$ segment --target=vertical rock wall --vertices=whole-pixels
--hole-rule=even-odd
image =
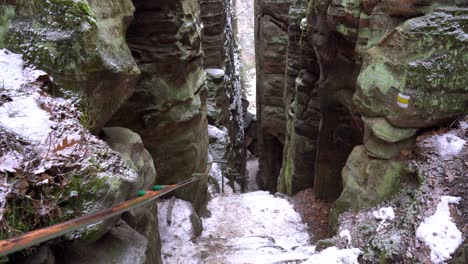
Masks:
[[[354,4],[347,1],[325,1],[314,1],[314,5],[308,9],[311,13],[308,17],[309,35],[319,63],[320,75],[317,86],[321,117],[317,146],[317,153],[315,165],[314,186],[317,197],[328,200],[336,199],[342,191],[341,171],[353,147],[362,141],[362,131],[359,116],[355,114],[354,106],[351,99],[354,91],[357,77],[360,67],[360,62],[356,59],[354,38],[341,34],[342,27],[337,24],[334,20],[341,19],[346,22],[356,16],[353,10]]]
[[[219,110],[219,114],[212,124],[227,127],[230,141],[228,145],[227,156],[228,168],[226,176],[232,179],[237,178],[243,188],[245,183],[246,168],[245,170],[246,156],[244,142],[244,110],[242,106],[242,90],[240,76],[240,61],[238,44],[236,40],[236,25],[235,18],[234,1],[230,0],[200,0],[202,11],[202,20],[205,26],[203,32],[204,66],[209,76],[208,81],[210,82],[220,79],[215,76],[224,70],[224,86],[220,86],[213,83],[207,86],[218,89],[214,91],[209,92],[215,95],[216,99],[210,101],[216,101],[215,112]]]
[[[289,8],[291,0],[257,0],[255,3],[255,10],[256,24],[255,28],[257,80],[257,121],[259,125],[258,138],[258,146],[260,151],[259,164],[259,173],[257,177],[258,186],[263,189],[271,191],[276,191],[276,183],[280,172],[282,160],[283,146],[285,140],[286,130],[285,110],[283,99],[283,92],[285,81],[286,58],[288,38],[288,18]]]
[[[200,11],[198,2],[189,0],[164,0],[152,1],[134,0],[136,10],[134,21],[129,28],[127,35],[127,40],[133,55],[142,73],[134,94],[113,118],[109,125],[123,126],[131,129],[141,135],[145,146],[153,157],[158,176],[158,184],[164,184],[175,183],[191,177],[193,173],[202,173],[206,171],[208,138],[207,131],[206,105],[205,101],[207,94],[202,60],[203,56],[202,48]],[[206,194],[206,182],[201,181],[195,184],[190,188],[176,192],[178,196],[195,203],[195,207],[199,207],[204,201]]]
[[[256,5],[258,76],[258,117],[260,128],[261,169],[260,184],[264,189],[273,190],[276,185],[277,167],[282,167],[277,190],[291,194],[313,185],[318,198],[329,200],[338,199],[333,210],[332,221],[344,210],[351,208],[355,209],[375,204],[392,195],[408,172],[398,159],[400,151],[411,148],[418,129],[441,124],[463,114],[467,106],[466,81],[461,79],[462,74],[459,70],[466,67],[466,55],[455,60],[454,54],[466,54],[466,21],[462,18],[468,4],[464,1],[368,1],[364,0],[348,1],[342,0],[292,1],[289,11],[289,23],[285,23],[286,6],[283,10],[279,1],[258,1]],[[288,25],[288,45],[286,67],[280,66],[285,42],[285,30],[281,30],[282,25]],[[287,117],[286,137],[282,131],[280,117]],[[281,164],[278,148],[285,138],[285,146]],[[300,21],[305,15],[307,5],[307,19]],[[282,112],[282,102],[286,113]]]
[[[225,40],[227,16],[226,4],[226,0],[199,0],[201,11],[201,18],[204,26],[203,31],[203,43],[204,59],[203,63],[205,68],[218,68],[222,69],[225,65]]]
[[[304,0],[297,0],[292,2],[290,9],[288,33],[289,37],[287,58],[286,79],[284,93],[284,100],[286,109],[287,129],[286,142],[283,157],[283,165],[278,183],[278,191],[291,195],[301,190],[313,186],[316,149],[316,144],[320,120],[320,108],[318,100],[316,85],[319,74],[318,64],[311,41],[307,36],[308,32],[306,13],[308,1]]]

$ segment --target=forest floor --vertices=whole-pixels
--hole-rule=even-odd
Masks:
[[[329,219],[329,213],[332,203],[326,202],[322,200],[316,199],[312,188],[298,192],[290,199],[295,209],[301,216],[303,221],[307,224],[310,237],[313,242],[330,237],[329,236],[329,227],[328,223]]]

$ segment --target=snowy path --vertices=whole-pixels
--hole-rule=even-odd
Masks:
[[[172,222],[169,226],[167,219],[167,214],[170,201],[159,201],[159,222],[162,245],[163,262],[170,264],[189,264],[202,263],[213,264],[230,263],[234,264],[259,263],[357,263],[358,249],[338,250],[331,248],[321,254],[314,253],[314,246],[309,243],[309,235],[298,213],[294,211],[293,206],[286,200],[262,191],[241,194],[228,194],[216,196],[207,204],[212,216],[203,219],[203,234],[197,238],[193,238],[192,224],[190,220],[193,210],[190,203],[176,199],[172,213]]]
[[[217,196],[210,203],[208,207],[212,214],[210,218],[205,219],[204,224],[205,230],[202,235],[199,245],[208,250],[209,256],[204,259],[205,263],[270,263],[285,260],[307,259],[314,249],[308,242],[309,238],[306,228],[299,215],[286,200],[272,196],[266,192],[260,191],[238,195]]]
[[[299,215],[285,199],[275,197],[266,192],[259,191],[243,194],[233,194],[219,195],[212,199],[208,206],[211,213],[211,217],[203,219],[204,230],[201,236],[194,241],[190,241],[191,224],[189,220],[191,212],[190,204],[183,201],[177,200],[173,210],[173,224],[169,227],[166,222],[168,201],[160,203],[159,214],[161,230],[161,235],[163,242],[163,252],[171,254],[165,256],[166,263],[272,263],[284,260],[306,260],[314,251],[314,247],[308,243],[309,237],[306,228]]]

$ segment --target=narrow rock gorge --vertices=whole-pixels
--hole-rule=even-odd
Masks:
[[[0,0],[0,263],[83,263],[424,263],[468,263],[468,177],[467,172],[468,108],[468,0],[457,0],[27,0]],[[94,223],[63,231],[43,231],[50,236],[7,254],[6,247],[30,241],[19,236],[68,221],[108,214]],[[112,214],[113,209],[127,203],[131,208]],[[157,202],[142,201],[154,194],[161,194]]]

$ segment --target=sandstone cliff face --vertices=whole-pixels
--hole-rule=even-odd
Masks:
[[[467,2],[452,3],[441,1],[422,1],[406,2],[401,5],[391,1],[383,1],[379,3],[364,2],[346,6],[338,5],[335,13],[328,11],[328,16],[333,17],[333,29],[346,38],[356,43],[354,52],[359,70],[355,91],[352,98],[355,108],[362,116],[366,130],[364,141],[367,157],[355,158],[362,147],[356,147],[349,159],[343,172],[343,178],[346,182],[343,193],[336,203],[332,216],[332,220],[345,209],[342,205],[347,204],[354,209],[374,205],[380,200],[389,198],[395,192],[395,188],[408,172],[401,171],[402,163],[397,160],[401,150],[412,148],[417,130],[434,125],[440,125],[461,115],[465,110],[468,103],[466,78],[462,78],[459,69],[465,68],[468,62],[466,56],[456,59],[454,54],[465,54],[468,41],[466,37],[466,19],[462,18],[467,11]],[[384,167],[379,167],[371,171],[373,175],[365,176],[369,169],[359,168],[361,162],[371,164],[380,162]],[[364,178],[375,180],[375,184],[354,184]],[[350,193],[357,191],[366,202],[356,201]],[[343,10],[353,15],[353,19],[344,19]],[[387,179],[379,178],[383,174]]]
[[[459,71],[467,66],[466,55],[455,59],[456,54],[466,54],[466,19],[462,18],[466,12],[467,2],[427,1],[323,1],[309,1],[307,9],[307,19],[304,23],[304,34],[300,41],[301,61],[294,52],[299,46],[291,40],[299,35],[297,23],[293,18],[305,12],[304,4],[299,1],[293,2],[290,9],[289,34],[289,47],[284,90],[285,109],[288,124],[282,171],[278,184],[279,190],[290,194],[313,184],[317,197],[329,200],[338,198],[332,213],[332,223],[341,212],[349,208],[356,209],[373,205],[394,194],[407,172],[405,164],[399,161],[400,151],[411,148],[418,130],[452,120],[462,114],[467,105],[466,80]],[[260,116],[261,126],[266,121]]]
[[[331,0],[313,1],[292,1],[289,10],[289,22],[285,16],[288,8],[277,1],[260,1],[256,3],[257,12],[258,114],[261,161],[260,184],[261,188],[292,194],[302,189],[313,186],[317,197],[328,200],[337,200],[331,216],[332,224],[338,215],[348,208],[358,209],[376,204],[393,195],[408,172],[407,166],[399,160],[400,152],[411,148],[420,129],[445,123],[462,115],[467,106],[466,79],[460,71],[467,66],[466,55],[455,59],[456,54],[466,54],[466,30],[466,1],[358,1]],[[279,166],[282,170],[277,183],[276,178]],[[286,65],[282,64],[284,57],[287,53]],[[283,154],[280,147],[285,142]]]
[[[316,144],[320,119],[320,108],[318,100],[316,84],[319,75],[318,64],[311,41],[307,37],[306,16],[306,12],[308,1],[300,0],[293,1],[290,8],[288,33],[289,37],[287,58],[286,79],[283,96],[285,105],[287,122],[287,128],[286,141],[284,149],[282,169],[278,183],[278,191],[291,195],[301,190],[313,186],[316,149]]]
[[[225,32],[227,19],[226,0],[199,0],[201,12],[201,18],[204,24],[203,33],[203,52],[204,50],[203,63],[205,68],[223,68],[225,64],[225,43],[226,37]]]
[[[155,166],[159,176],[158,183],[163,184],[175,183],[184,179],[191,178],[193,173],[204,173],[206,169],[208,140],[207,131],[205,74],[203,70],[202,59],[203,54],[202,50],[200,10],[197,2],[187,0],[173,1],[155,1],[151,2],[135,0],[134,4],[136,8],[134,19],[127,32],[127,40],[133,55],[142,73],[134,93],[124,106],[120,108],[108,125],[114,125],[130,128],[141,136],[146,147],[154,159]],[[176,192],[180,197],[195,202],[197,208],[204,202],[206,193],[206,182],[198,182],[192,191],[184,190]]]
[[[285,81],[285,73],[288,36],[287,32],[288,26],[288,17],[290,0],[257,0],[255,4],[256,30],[255,35],[257,78],[257,121],[259,125],[258,138],[258,146],[260,150],[259,165],[259,173],[257,180],[259,187],[270,191],[275,191],[277,179],[281,168],[282,155],[286,132],[286,127],[285,112],[283,98],[283,92]]]

